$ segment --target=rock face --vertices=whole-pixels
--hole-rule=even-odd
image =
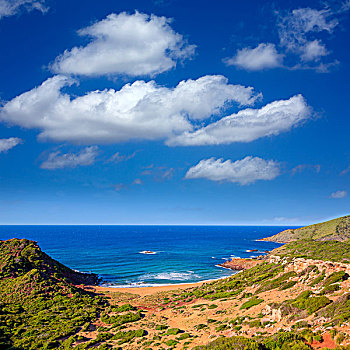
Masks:
[[[255,259],[249,259],[233,258],[232,260],[228,260],[222,264],[219,264],[219,266],[230,269],[239,271],[248,269],[253,267],[262,262],[261,260]]]
[[[100,281],[98,275],[90,273],[83,273],[75,271],[65,266],[52,258],[43,252],[41,250],[36,242],[25,239],[11,239],[6,241],[0,241],[0,278],[15,278],[23,275],[32,270],[35,270],[46,280],[50,279],[61,280],[73,285],[97,285]]]
[[[345,216],[339,218],[328,221],[321,223],[308,226],[297,229],[289,229],[281,232],[276,235],[262,239],[262,241],[270,241],[280,243],[287,243],[298,240],[302,239],[324,241],[345,241],[350,239],[350,216]]]

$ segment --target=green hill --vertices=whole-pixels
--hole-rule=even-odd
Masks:
[[[332,241],[347,241],[350,237],[350,216],[346,216],[324,222],[296,229],[289,229],[281,232],[276,235],[262,239],[262,240],[267,241],[271,241],[281,243],[288,243],[293,241],[302,240]]]
[[[13,239],[6,241],[0,241],[0,349],[53,349],[59,347],[59,341],[77,332],[84,324],[88,324],[95,319],[101,311],[105,302],[102,298],[87,292],[76,286],[83,284],[95,284],[99,281],[97,275],[80,273],[72,270],[56,261],[40,250],[36,242],[23,239]]]
[[[94,285],[98,284],[99,280],[98,276],[95,274],[80,273],[69,268],[60,263],[49,256],[40,249],[36,242],[25,239],[15,239],[17,238],[4,241],[0,241],[0,278],[5,278],[9,277],[14,278],[22,276],[35,269],[42,278],[54,282],[63,282],[74,285]]]

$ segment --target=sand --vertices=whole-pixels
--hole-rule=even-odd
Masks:
[[[142,297],[143,296],[155,294],[159,292],[167,292],[173,290],[182,290],[195,287],[201,286],[204,282],[199,282],[197,283],[182,284],[170,285],[161,286],[143,287],[133,287],[121,288],[112,287],[90,286],[88,290],[93,290],[97,293],[110,292],[114,292],[129,293],[138,295]]]

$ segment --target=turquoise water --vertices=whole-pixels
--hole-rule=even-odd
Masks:
[[[93,272],[99,274],[108,285],[136,286],[146,286],[168,284],[189,283],[229,276],[235,272],[216,266],[231,257],[247,257],[260,255],[266,250],[270,250],[281,245],[270,242],[260,242],[255,240],[278,233],[288,227],[244,226],[0,226],[0,239],[19,238],[25,238],[37,241],[43,251],[71,268],[84,272]],[[245,252],[250,249],[257,249],[259,252]],[[156,254],[144,254],[143,251],[152,251]]]

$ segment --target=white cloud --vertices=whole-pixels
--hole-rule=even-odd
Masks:
[[[124,12],[119,14],[110,14],[107,18],[79,31],[79,35],[91,37],[91,42],[83,47],[75,47],[56,58],[51,68],[55,73],[83,75],[90,76],[122,74],[131,76],[155,75],[174,68],[177,62],[192,57],[196,46],[187,44],[183,36],[175,32],[169,25],[171,21],[165,17],[151,16],[137,12],[131,15]]]
[[[10,137],[12,138],[4,139],[0,139],[0,153],[6,152],[19,144],[20,144],[24,141],[22,139],[14,137]]]
[[[319,61],[321,57],[329,55],[328,54],[328,52],[323,43],[322,44],[320,40],[316,40],[306,43],[305,45],[302,52],[301,57],[302,61]]]
[[[18,13],[23,9],[28,10],[26,11],[36,10],[40,11],[44,14],[48,9],[46,5],[45,7],[45,0],[0,0],[0,18],[12,16]]]
[[[281,16],[279,20],[279,30],[280,44],[287,49],[286,50],[299,56],[303,62],[318,62],[322,57],[326,56],[330,53],[326,48],[324,43],[319,39],[315,38],[315,36],[322,32],[332,33],[334,29],[339,23],[338,19],[334,17],[335,13],[330,8],[319,10],[308,8],[300,8],[293,10],[285,16]]]
[[[273,68],[280,67],[282,64],[283,59],[283,55],[278,53],[274,44],[268,43],[261,43],[255,48],[245,48],[238,50],[235,56],[231,58],[223,60],[228,66],[232,65],[244,69],[254,71]]]
[[[204,119],[219,114],[234,102],[244,105],[251,105],[262,95],[254,93],[253,88],[228,84],[228,80],[222,76],[205,76],[195,80],[182,81],[174,88],[168,88],[159,86],[153,81],[148,82],[140,81],[125,85],[118,91],[112,89],[100,91],[92,91],[83,96],[73,98],[67,94],[61,92],[61,88],[73,84],[75,80],[62,76],[55,76],[43,82],[40,86],[18,96],[3,106],[0,110],[0,120],[7,123],[42,130],[38,138],[89,144],[94,143],[112,143],[126,141],[133,139],[153,140],[164,139],[194,129],[191,121]]]
[[[245,185],[256,182],[258,180],[272,180],[280,175],[280,167],[278,163],[272,160],[267,161],[258,157],[254,157],[248,156],[243,159],[232,162],[231,160],[227,160],[211,158],[202,160],[196,165],[190,168],[187,172],[185,176],[186,179],[197,179],[202,178],[214,181],[222,181],[242,184]]]
[[[92,165],[95,161],[96,156],[97,158],[98,152],[98,146],[90,146],[92,147],[87,147],[78,153],[67,153],[63,154],[59,151],[54,152],[49,155],[46,161],[43,162],[40,167],[43,169],[53,170],[54,169],[70,168],[74,168],[78,166],[85,166]]]
[[[158,166],[156,167],[152,164],[144,169],[147,169],[145,170],[140,174],[143,176],[152,176],[156,181],[160,181],[169,180],[173,177],[175,173],[175,169],[173,168],[169,168],[162,166]]]
[[[326,40],[328,35],[332,34],[341,19],[340,15],[350,9],[350,1],[341,2],[335,3],[320,10],[309,8],[300,8],[285,12],[277,12],[278,18],[279,50],[277,50],[275,44],[271,43],[260,43],[257,47],[253,48],[247,47],[237,51],[235,56],[223,60],[228,65],[233,65],[240,68],[253,71],[272,68],[281,67],[293,70],[298,69],[311,69],[320,72],[328,72],[330,68],[337,65],[339,61],[325,58],[331,53],[322,40]],[[289,64],[283,64],[284,57]],[[294,60],[294,64],[290,63]]]
[[[294,176],[295,174],[304,172],[305,170],[309,170],[314,171],[317,173],[319,173],[321,169],[321,165],[317,164],[316,165],[308,164],[301,164],[299,165],[298,165],[291,170],[292,175]]]
[[[118,163],[129,160],[135,157],[136,156],[136,152],[131,153],[133,154],[127,155],[123,155],[118,152],[117,152],[111,156],[107,161],[107,163]]]
[[[247,109],[241,110],[237,113],[223,118],[196,131],[192,132],[186,131],[182,134],[171,138],[167,143],[172,146],[177,145],[207,145],[228,144],[234,142],[249,142],[263,137],[275,135],[288,131],[292,128],[300,125],[310,117],[311,113],[311,109],[301,95],[297,95],[287,100],[281,100],[270,103],[259,109]]]
[[[344,190],[338,190],[340,191],[333,192],[330,197],[334,199],[338,199],[345,198],[348,194],[348,192]]]

